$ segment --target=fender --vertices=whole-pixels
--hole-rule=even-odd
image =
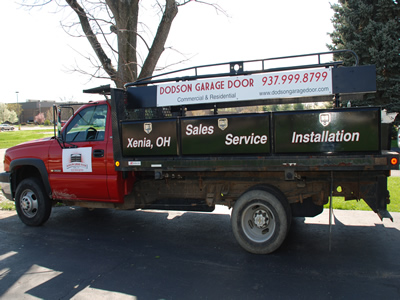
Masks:
[[[10,166],[10,173],[11,189],[13,197],[15,196],[16,184],[17,184],[16,179],[16,175],[18,167],[31,166],[37,169],[40,174],[40,176],[44,186],[46,194],[51,198],[51,189],[48,177],[48,173],[46,167],[44,163],[41,159],[33,158],[23,158],[21,159],[16,159],[11,161]]]

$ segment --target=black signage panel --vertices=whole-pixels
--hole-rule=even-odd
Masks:
[[[122,125],[122,137],[123,157],[132,156],[177,155],[177,123],[176,119],[170,119],[168,120],[156,120],[140,121],[124,122]]]
[[[274,113],[273,118],[275,142],[275,153],[304,153],[325,152],[332,153],[339,152],[380,151],[380,108],[355,109],[341,109],[317,111],[291,112],[282,112]]]
[[[269,127],[270,113],[263,114],[233,115],[223,115],[204,117],[189,118],[181,119],[181,147],[183,155],[213,155],[258,153],[263,154],[270,153],[270,132]]]

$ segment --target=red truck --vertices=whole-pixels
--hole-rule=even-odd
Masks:
[[[271,59],[203,66],[182,70],[183,76],[173,77],[173,72],[127,84],[124,89],[111,89],[105,86],[85,91],[106,95],[106,100],[91,102],[79,107],[61,129],[64,108],[55,107],[55,136],[29,142],[7,149],[4,160],[4,173],[0,174],[3,192],[15,202],[17,212],[22,222],[30,226],[39,226],[47,221],[54,203],[92,208],[184,210],[189,211],[212,211],[217,204],[232,207],[231,223],[234,235],[240,245],[249,252],[260,254],[271,253],[280,247],[288,232],[293,216],[317,216],[333,196],[341,196],[348,200],[364,200],[380,218],[392,218],[386,208],[390,200],[386,181],[392,170],[399,170],[398,153],[390,151],[390,124],[382,124],[382,109],[375,107],[353,108],[340,108],[340,103],[375,92],[375,66],[358,66],[356,61],[353,67],[344,67],[341,62],[321,63],[321,57],[331,52],[296,56],[296,58],[317,58],[317,63],[270,69],[266,67]],[[334,101],[335,108],[327,109],[269,112],[265,110],[266,105],[277,104],[317,102]],[[201,70],[228,67],[228,72],[201,75]],[[295,57],[275,58],[281,62]],[[248,67],[256,65],[262,66],[255,70]],[[190,71],[194,71],[195,75],[186,75]]]

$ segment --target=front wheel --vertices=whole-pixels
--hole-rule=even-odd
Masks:
[[[234,235],[239,244],[247,251],[256,254],[267,254],[272,252],[279,248],[285,239],[289,229],[290,223],[290,209],[286,199],[282,196],[271,191],[260,189],[256,189],[245,192],[236,202],[232,211],[231,222]]]
[[[15,203],[16,209],[19,217],[24,224],[31,226],[39,226],[45,223],[48,219],[50,215],[51,211],[51,201],[49,197],[45,194],[43,185],[38,179],[34,178],[23,179],[16,189]]]

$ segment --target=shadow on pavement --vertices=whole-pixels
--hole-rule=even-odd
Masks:
[[[332,234],[332,251],[329,251],[329,226],[325,224],[306,224],[310,219],[294,219],[287,239],[278,251],[270,255],[253,255],[242,250],[232,235],[229,214],[97,210],[91,211],[82,208],[56,207],[49,221],[42,227],[33,228],[23,225],[14,214],[0,220],[0,298],[7,299],[32,296],[42,299],[109,299],[113,297],[120,299],[262,299],[268,298],[299,299],[314,297],[321,299],[354,298],[372,299],[377,297],[396,298],[400,297],[400,263],[398,259],[400,234],[398,228],[387,228],[380,224],[357,226],[346,225],[336,218]]]

